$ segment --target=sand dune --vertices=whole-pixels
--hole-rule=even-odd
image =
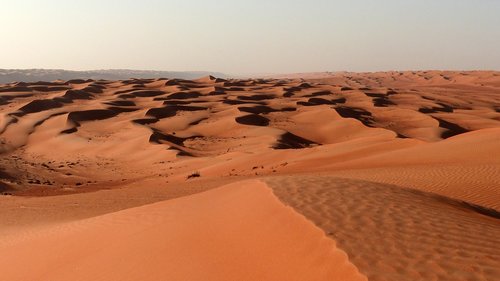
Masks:
[[[443,197],[390,185],[375,184],[370,182],[332,177],[291,176],[269,178],[268,180],[277,196],[318,225],[347,252],[350,258],[370,280],[494,280],[500,276],[500,244],[495,243],[500,235],[499,217],[492,217],[466,204]]]
[[[6,280],[366,280],[348,260],[346,254],[337,248],[332,240],[326,238],[323,232],[275,198],[265,185],[257,181],[251,181],[231,185],[183,199],[178,199],[140,207],[72,223],[52,226],[39,232],[4,241],[0,245],[2,269],[2,277]],[[29,263],[30,270],[22,271],[18,268]]]
[[[9,254],[0,256],[0,262],[10,265],[5,273],[14,280],[33,279],[37,274],[51,280],[64,280],[75,265],[84,268],[82,279],[168,279],[261,280],[321,280],[345,268],[346,280],[364,278],[355,274],[356,267],[371,280],[494,280],[498,276],[500,187],[500,74],[496,72],[417,71],[413,72],[299,74],[261,79],[222,79],[210,76],[194,80],[170,79],[87,80],[83,79],[47,82],[20,82],[0,85],[0,194],[0,245]],[[178,260],[167,249],[164,238],[174,243],[183,254]],[[244,180],[265,178],[278,198],[293,208],[285,208],[261,182]],[[42,256],[42,251],[62,242],[57,248],[61,255]],[[33,270],[19,270],[23,259],[33,259]],[[219,260],[202,259],[202,249],[210,250]],[[174,233],[172,229],[194,229],[196,220],[202,230]],[[217,236],[233,232],[221,249],[215,247],[223,244]],[[235,182],[241,183],[197,195],[193,194]],[[29,247],[36,243],[38,252],[31,257]],[[107,250],[97,250],[107,242],[114,241]],[[124,228],[118,239],[112,228]],[[250,243],[251,237],[260,237],[258,245]],[[88,248],[78,245],[79,240],[86,241]],[[288,277],[285,268],[297,271]],[[109,258],[117,263],[110,269]],[[249,266],[239,266],[247,258]],[[141,269],[153,272],[147,277]],[[102,233],[104,240],[94,239]],[[198,262],[184,262],[192,258]]]

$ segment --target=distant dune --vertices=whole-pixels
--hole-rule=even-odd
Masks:
[[[374,281],[457,280],[497,281],[500,274],[500,72],[407,71],[403,72],[297,74],[259,79],[228,79],[212,76],[191,79],[166,77],[104,80],[83,78],[45,82],[16,82],[0,85],[0,248],[1,276],[7,280],[366,280]]]
[[[227,75],[219,72],[197,71],[165,71],[133,70],[122,69],[102,70],[78,71],[51,69],[0,69],[0,83],[21,82],[51,81],[60,80],[85,79],[92,79],[97,80],[101,79],[112,80],[119,80],[133,78],[155,78],[164,77],[186,79],[194,79],[205,76],[212,75],[225,78]]]

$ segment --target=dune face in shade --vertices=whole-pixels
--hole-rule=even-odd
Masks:
[[[131,280],[367,280],[450,280],[495,280],[499,273],[500,239],[500,73],[494,72],[421,71],[417,72],[333,73],[296,74],[262,79],[223,79],[210,76],[193,80],[178,79],[76,80],[45,82],[21,82],[0,85],[0,195],[0,230],[1,276],[11,280],[73,280],[71,274],[78,268],[82,279]]]

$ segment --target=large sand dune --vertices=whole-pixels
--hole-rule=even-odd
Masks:
[[[8,265],[9,280],[24,280],[43,275],[46,280],[67,280],[76,267],[82,268],[80,279],[132,279],[207,280],[320,280],[339,274],[347,277],[338,280],[363,279],[355,267],[370,280],[498,280],[500,214],[500,73],[494,72],[424,72],[347,73],[314,73],[262,79],[226,80],[209,76],[195,80],[170,79],[84,80],[0,84],[0,194],[0,213],[1,263]],[[240,182],[252,178],[265,178],[278,198],[292,208],[285,208],[260,181]],[[172,242],[182,253],[178,259],[168,250]],[[22,269],[23,260],[34,264],[31,270]],[[115,241],[105,250],[98,250],[110,241]],[[285,268],[292,268],[297,271],[288,276]],[[218,236],[233,233],[222,242]],[[197,224],[204,231],[191,231]],[[241,183],[218,188],[232,182]]]
[[[30,233],[2,241],[0,245],[3,280],[319,280],[366,280],[347,259],[347,255],[336,247],[333,241],[325,237],[323,232],[310,222],[282,204],[263,183],[252,181],[230,185],[187,198],[177,199],[140,207],[76,222],[52,226],[34,233]],[[26,265],[30,266],[28,270],[19,270]]]

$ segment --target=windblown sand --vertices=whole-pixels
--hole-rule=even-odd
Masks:
[[[2,280],[368,280],[500,280],[500,72],[428,72],[338,73],[296,74],[281,78],[226,80],[210,77],[193,80],[167,79],[85,80],[0,84],[0,194],[0,259]]]

